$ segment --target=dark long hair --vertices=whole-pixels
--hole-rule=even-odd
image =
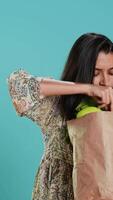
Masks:
[[[94,33],[87,33],[82,35],[81,35],[75,42],[71,49],[64,67],[64,69],[61,75],[60,80],[65,81],[77,82],[82,83],[92,83],[94,74],[95,66],[97,58],[98,55],[100,51],[102,51],[106,53],[113,52],[113,44],[111,40],[107,37],[105,35]],[[79,103],[80,103],[83,98],[87,98],[88,96],[84,94],[74,94],[70,95],[62,95],[59,97],[59,101],[58,105],[60,109],[61,113],[61,114],[66,120],[70,120],[71,119],[76,118],[76,111],[75,109]]]

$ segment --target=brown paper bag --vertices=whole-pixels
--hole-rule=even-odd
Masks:
[[[74,119],[67,121],[67,126],[71,142],[72,142],[73,148],[73,184],[74,194],[75,200],[113,200],[113,112],[107,111],[103,111],[101,112],[97,112],[88,114],[85,116],[78,119]]]

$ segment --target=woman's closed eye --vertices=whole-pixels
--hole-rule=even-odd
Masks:
[[[110,73],[108,74],[113,75],[113,69],[108,72]]]
[[[98,76],[100,73],[100,71],[99,70],[95,70],[94,75],[94,76]],[[109,75],[113,75],[113,69],[109,71],[108,74]]]
[[[99,70],[95,70],[94,75],[95,76],[99,75],[100,71]]]

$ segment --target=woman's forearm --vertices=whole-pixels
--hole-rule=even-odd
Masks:
[[[48,79],[47,78],[43,79],[40,83],[40,95],[43,96],[61,95],[78,94],[88,94],[89,88],[89,84],[77,83],[68,81],[64,81],[52,79]]]

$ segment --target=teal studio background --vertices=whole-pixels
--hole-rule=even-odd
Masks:
[[[46,1],[42,0],[13,0],[7,1],[0,1],[0,200],[31,200],[31,195],[35,176],[44,150],[43,139],[40,128],[33,122],[31,120],[17,115],[8,92],[8,89],[6,79],[10,73],[20,68],[24,69],[32,75],[43,76],[50,76],[59,79],[61,73],[69,51],[76,39],[82,34],[88,32],[98,32],[106,35],[113,40],[113,28],[112,24],[113,20],[113,1],[107,0],[109,1],[102,0],[98,1],[84,0],[56,0],[58,1],[50,0]]]

